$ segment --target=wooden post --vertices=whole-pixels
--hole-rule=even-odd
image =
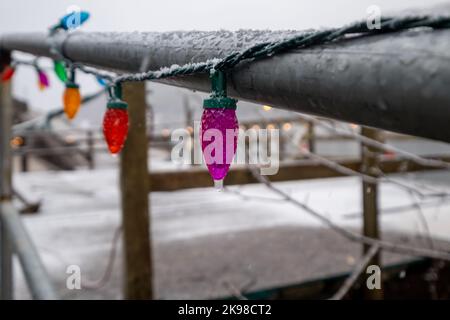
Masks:
[[[185,129],[192,128],[192,132],[189,132],[191,141],[190,146],[190,160],[191,158],[190,164],[194,166],[195,152],[195,145],[196,141],[194,141],[195,133],[195,127],[193,119],[193,111],[191,108],[188,97],[187,95],[183,95],[183,106],[185,113]]]
[[[87,154],[88,168],[91,170],[93,170],[95,165],[94,154],[94,142],[93,131],[92,129],[88,129],[87,134]]]
[[[12,161],[10,141],[11,139],[12,115],[13,110],[12,105],[10,82],[5,83],[0,83],[0,201],[9,201],[12,196]],[[4,300],[13,298],[13,280],[12,257],[12,248],[8,233],[4,224],[0,220],[0,299]],[[3,54],[0,58],[4,58]]]
[[[29,156],[27,151],[26,151],[28,143],[31,147],[32,144],[29,144],[29,140],[30,140],[28,136],[25,136],[21,139],[23,139],[23,144],[21,145],[19,151],[20,149],[24,150],[20,157],[21,167],[21,171],[23,172],[27,172],[28,170],[28,164]]]
[[[121,175],[122,214],[124,237],[124,252],[125,264],[124,295],[126,299],[153,299],[152,280],[152,266],[149,209],[149,180],[145,178],[148,176],[148,140],[146,132],[146,121],[145,82],[138,83],[127,83],[123,85],[123,98],[129,105],[130,128],[125,146],[121,154],[120,168]]]
[[[307,134],[308,148],[311,153],[315,153],[316,151],[315,139],[314,130],[314,124],[311,120],[306,123],[307,127]]]
[[[363,215],[363,235],[373,238],[379,239],[378,209],[378,185],[376,184],[366,182],[362,181]],[[362,165],[361,172],[373,176],[378,176],[378,159],[377,154],[380,150],[363,144],[361,146],[361,157]],[[366,286],[367,275],[364,271],[363,275],[364,283],[363,281],[364,295],[366,299],[374,300],[383,299],[383,289],[374,289],[370,290]],[[361,134],[369,138],[383,142],[382,131],[367,127],[362,127]],[[378,265],[381,269],[381,256],[380,251],[369,261],[368,265]],[[363,245],[363,255],[366,255],[371,246]]]

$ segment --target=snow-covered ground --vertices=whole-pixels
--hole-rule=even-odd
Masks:
[[[155,267],[157,295],[161,298],[197,298],[228,295],[223,286],[217,287],[217,279],[222,276],[237,277],[245,273],[247,266],[235,266],[258,252],[247,265],[258,266],[258,274],[267,273],[257,287],[284,284],[348,270],[357,258],[359,247],[344,241],[340,247],[327,255],[329,249],[343,239],[335,239],[323,234],[327,230],[315,219],[291,204],[282,201],[262,185],[231,186],[232,191],[238,191],[241,195],[226,191],[220,192],[213,189],[194,189],[175,192],[155,192],[150,195],[153,244],[155,248]],[[120,298],[121,264],[116,260],[113,278],[108,285],[100,290],[65,291],[66,269],[68,265],[80,265],[82,276],[90,279],[99,278],[106,264],[114,231],[120,223],[118,173],[115,167],[90,171],[62,172],[35,172],[15,174],[14,181],[16,188],[30,197],[43,200],[40,214],[24,216],[24,220],[56,285],[67,298]],[[357,177],[314,180],[277,183],[276,185],[330,218],[337,224],[350,228],[360,229],[361,185]],[[382,184],[381,189],[381,226],[384,235],[402,233],[403,240],[415,236],[425,236],[425,227],[417,209],[400,210],[402,206],[412,204],[414,200],[408,192],[392,184]],[[437,239],[450,241],[450,202],[433,198],[424,200],[422,211],[432,235]],[[426,183],[436,189],[449,190],[450,172],[436,171],[395,177],[408,184]],[[19,268],[17,274],[17,297],[28,297]],[[277,258],[266,260],[268,255],[285,254],[287,260],[279,266]],[[328,258],[313,263],[313,259],[303,257],[310,249],[312,257],[323,256]],[[268,261],[290,272],[268,272],[274,268]],[[307,267],[300,273],[293,272],[298,266],[293,262]],[[307,237],[302,240],[285,240],[290,237]],[[229,250],[215,258],[218,250]],[[425,239],[419,239],[420,245],[426,245]],[[210,273],[212,268],[217,268],[217,274]],[[227,260],[228,255],[234,255],[233,260]],[[294,257],[300,261],[291,261]]]

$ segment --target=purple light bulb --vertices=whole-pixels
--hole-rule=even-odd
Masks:
[[[231,163],[236,152],[237,146],[238,130],[239,128],[235,110],[224,108],[211,108],[209,109],[204,109],[201,121],[200,135],[203,154],[206,164],[212,178],[216,181],[223,180],[227,174]]]
[[[47,76],[43,71],[39,70],[38,73],[39,82],[40,86],[45,87],[49,87],[49,81]]]

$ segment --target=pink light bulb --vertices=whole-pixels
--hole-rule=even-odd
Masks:
[[[228,172],[232,161],[236,152],[237,146],[238,130],[239,128],[235,110],[223,108],[208,108],[203,111],[201,122],[200,135],[203,154],[206,164],[212,178],[216,181],[224,179]]]

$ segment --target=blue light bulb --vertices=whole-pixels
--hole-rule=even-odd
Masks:
[[[75,11],[68,14],[61,18],[59,25],[63,30],[75,29],[82,25],[88,19],[90,15],[88,12],[84,11]]]
[[[106,86],[107,84],[105,80],[106,79],[101,78],[103,77],[97,76],[96,77],[96,78],[98,82],[101,86]]]

